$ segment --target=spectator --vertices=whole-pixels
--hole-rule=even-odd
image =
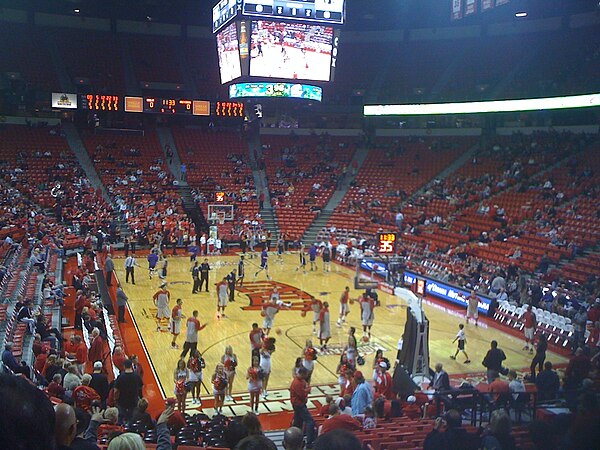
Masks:
[[[571,388],[578,388],[583,380],[588,377],[588,375],[591,369],[591,365],[590,358],[582,348],[578,348],[575,353],[575,354],[570,360],[565,372],[565,385]]]
[[[74,364],[70,364],[66,363],[68,364],[67,368],[67,372],[63,378],[63,386],[68,392],[69,397],[75,388],[81,385],[81,377],[78,372],[77,366]]]
[[[284,433],[282,445],[285,450],[304,450],[304,437],[301,429],[294,427],[289,427]]]
[[[459,411],[452,409],[443,417],[438,417],[435,421],[433,430],[426,436],[423,446],[424,450],[475,450],[479,448],[480,440],[478,436],[473,434],[468,433],[465,429],[461,428],[462,420]],[[441,431],[445,428],[445,431]]]
[[[360,430],[362,427],[361,423],[355,418],[346,414],[342,414],[338,404],[332,403],[329,408],[329,417],[323,424],[320,430],[319,435],[327,433],[336,429],[344,429],[352,432]]]
[[[116,300],[118,311],[118,323],[125,323],[125,309],[128,299],[127,295],[125,293],[120,284],[119,284],[116,291]]]
[[[546,361],[544,365],[544,369],[538,376],[536,380],[536,384],[538,391],[538,400],[542,402],[550,400],[554,400],[557,396],[560,386],[560,380],[557,374],[553,369],[552,363],[550,361]]]
[[[117,400],[117,404],[121,416],[125,419],[131,418],[133,411],[142,395],[143,382],[139,375],[132,370],[132,361],[128,359],[124,363],[124,371],[119,375],[115,381],[115,392]]]
[[[573,328],[572,347],[572,354],[575,354],[575,352],[578,348],[583,346],[585,342],[585,335],[587,320],[587,312],[583,306],[579,306],[574,315],[572,319]]]
[[[17,450],[46,450],[55,448],[54,432],[55,422],[55,415],[51,403],[45,394],[28,381],[20,377],[0,373],[0,397],[2,404],[0,411],[1,446],[6,449]]]
[[[114,366],[121,372],[125,371],[125,367],[124,362],[128,359],[123,350],[121,346],[115,346],[114,350],[113,351],[112,361]]]
[[[294,379],[290,387],[290,393],[291,403],[294,409],[293,426],[296,426],[301,429],[305,427],[307,443],[307,447],[311,447],[314,440],[314,420],[308,410],[306,405],[310,388],[307,382],[308,376],[308,372],[304,367],[298,368],[298,374]]]
[[[151,416],[147,411],[148,406],[148,402],[145,398],[141,398],[138,402],[137,406],[132,415],[131,423],[137,423],[142,428],[147,430],[155,428],[154,422]]]
[[[490,385],[496,377],[497,378],[499,374],[503,372],[502,363],[506,358],[505,354],[502,350],[498,348],[498,344],[496,340],[491,340],[491,347],[488,351],[482,363],[487,369],[487,380]]]
[[[337,429],[320,436],[314,443],[313,450],[362,450],[362,446],[359,440],[355,435],[348,431],[343,429]]]
[[[531,381],[535,383],[536,375],[536,367],[540,366],[539,367],[538,372],[541,372],[544,363],[546,358],[546,353],[548,345],[546,335],[543,333],[541,333],[536,348],[536,352],[534,357],[531,363],[530,369],[531,373]]]
[[[263,435],[253,435],[244,438],[236,445],[235,450],[277,450],[277,446],[269,439]]]
[[[77,435],[70,445],[70,450],[100,450],[96,443],[94,430],[99,422],[96,419],[96,423],[92,423],[90,414],[81,409],[75,409],[76,421],[76,431]],[[94,418],[98,419],[98,415]]]
[[[104,342],[101,336],[100,337],[100,332],[98,328],[94,328],[91,333],[90,337],[91,343],[88,353],[88,356],[87,360],[92,361],[104,361]]]
[[[437,363],[435,366],[435,373],[431,382],[429,385],[429,388],[432,388],[437,391],[445,391],[450,389],[449,377],[447,373],[443,369],[442,363]]]
[[[84,374],[81,379],[81,385],[77,386],[73,391],[72,397],[74,401],[75,407],[80,408],[90,413],[91,409],[92,402],[102,400],[98,394],[94,389],[89,386],[92,376],[88,374]]]
[[[114,262],[112,259],[112,255],[108,254],[105,260],[105,264],[104,266],[107,286],[110,287],[112,286],[112,281],[114,269]]]
[[[373,402],[373,390],[370,384],[366,382],[364,377],[361,371],[356,371],[354,374],[354,382],[356,386],[352,396],[351,404],[352,410],[352,415],[356,416],[364,413],[365,407],[370,406]]]
[[[512,394],[514,399],[517,400],[520,393],[525,393],[526,391],[525,387],[522,381],[517,378],[517,374],[515,370],[510,370],[508,375],[509,383],[509,389]]]
[[[36,321],[33,316],[33,311],[31,307],[31,300],[26,300],[19,310],[17,315],[17,319],[19,322],[27,324],[28,328],[28,331],[32,336],[35,332],[35,327]]]
[[[484,450],[516,450],[515,440],[511,435],[511,423],[510,418],[504,409],[499,409],[492,412],[489,427],[484,434],[481,443],[481,448]]]
[[[112,438],[109,442],[107,450],[145,450],[145,446],[141,436],[136,433],[127,432]],[[158,419],[156,428],[157,434],[157,450],[172,450],[171,442],[169,430],[167,424],[174,411],[172,406],[171,406],[164,410]]]
[[[100,397],[102,402],[105,403],[108,396],[109,390],[109,385],[107,375],[102,372],[103,368],[103,365],[101,361],[95,361],[93,367],[93,371],[91,375],[90,387],[96,391]]]
[[[65,394],[65,390],[62,384],[62,374],[56,373],[53,377],[46,390],[49,396],[58,398],[62,400]]]
[[[421,408],[417,403],[416,395],[411,395],[407,397],[406,402],[402,407],[402,411],[405,416],[413,420],[421,418],[423,415]]]
[[[9,369],[16,374],[20,373],[30,377],[31,373],[30,369],[25,365],[19,364],[14,356],[12,352],[13,348],[13,342],[9,342],[5,344],[5,348],[2,354],[2,363]]]
[[[113,407],[109,407],[104,411],[102,415],[105,420],[98,428],[97,432],[98,438],[102,440],[114,433],[121,433],[125,431],[124,427],[117,425],[119,418],[119,414],[118,409]]]
[[[242,417],[241,424],[246,428],[248,436],[257,435],[263,435],[262,427],[257,415],[252,412],[248,412]]]

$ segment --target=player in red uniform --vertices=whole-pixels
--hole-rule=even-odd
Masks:
[[[534,349],[534,339],[535,331],[537,324],[536,317],[532,310],[532,305],[528,306],[528,307],[526,312],[522,315],[521,320],[524,326],[524,335],[526,344],[523,349],[533,353]],[[531,342],[531,347],[528,346]]]
[[[344,291],[341,296],[340,301],[340,313],[339,318],[336,323],[337,327],[341,327],[346,320],[346,316],[348,315],[349,311],[349,305],[348,307],[350,288],[346,286]]]

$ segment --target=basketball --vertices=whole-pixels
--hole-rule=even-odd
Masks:
[[[275,332],[277,335],[281,335],[282,334],[282,330],[279,328],[278,327],[275,331]]]
[[[350,299],[349,302],[349,303],[353,305],[355,301],[354,299]]]
[[[266,316],[266,312],[263,310],[261,310],[261,314],[260,312],[261,317],[265,317]]]
[[[301,313],[302,318],[303,317],[306,317],[307,312],[305,311],[307,310],[303,310]]]
[[[369,342],[369,337],[367,336],[363,336],[362,339],[363,342]]]

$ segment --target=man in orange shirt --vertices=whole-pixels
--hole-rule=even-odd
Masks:
[[[531,304],[529,305],[526,312],[522,315],[521,320],[524,326],[524,335],[526,344],[522,349],[527,350],[533,355],[534,347],[534,341],[535,331],[537,324],[535,313],[533,313]],[[531,348],[528,346],[531,342]]]
[[[496,377],[489,386],[489,392],[493,394],[493,401],[497,401],[502,398],[503,394],[510,394],[510,389],[508,381],[501,380],[499,376]]]
[[[81,385],[76,387],[73,391],[73,397],[75,406],[89,412],[91,410],[91,406],[92,402],[101,400],[100,396],[94,389],[89,386],[92,378],[90,374],[84,374],[81,380]]]
[[[360,422],[355,418],[348,414],[342,414],[338,404],[332,403],[329,408],[330,417],[323,424],[318,435],[324,434],[336,429],[344,429],[351,432],[361,430],[362,426]]]
[[[293,423],[292,425],[302,430],[305,425],[306,439],[306,444],[307,448],[311,448],[314,440],[315,431],[314,428],[314,420],[311,415],[306,406],[309,393],[311,389],[307,381],[308,375],[308,371],[303,367],[299,367],[297,375],[292,382],[290,388],[290,400],[294,410]]]

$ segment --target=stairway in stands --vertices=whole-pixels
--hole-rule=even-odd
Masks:
[[[260,211],[261,216],[266,228],[272,232],[274,236],[278,236],[280,230],[278,220],[274,210],[271,205],[271,201],[270,194],[266,179],[267,176],[264,168],[259,167],[258,162],[255,157],[256,155],[260,160],[262,157],[262,150],[259,135],[248,139],[249,154],[250,164],[252,168],[255,185],[257,194],[264,193],[265,198],[263,207]]]
[[[177,181],[177,186],[178,192],[181,197],[184,210],[196,226],[197,233],[204,231],[208,231],[208,224],[204,215],[196,203],[192,195],[191,190],[187,182],[181,180],[181,161],[176,144],[170,129],[163,127],[159,127],[156,131],[163,149],[165,161],[167,162],[170,172]],[[166,150],[167,145],[173,150],[173,156],[169,159],[166,154]]]
[[[349,166],[351,167],[356,166],[356,172],[348,171],[344,179],[339,184],[329,200],[327,204],[313,222],[307,229],[303,236],[302,241],[305,245],[310,245],[315,242],[319,233],[326,225],[335,209],[341,202],[351,185],[367,157],[368,153],[368,148],[359,148],[355,153],[352,161]]]

